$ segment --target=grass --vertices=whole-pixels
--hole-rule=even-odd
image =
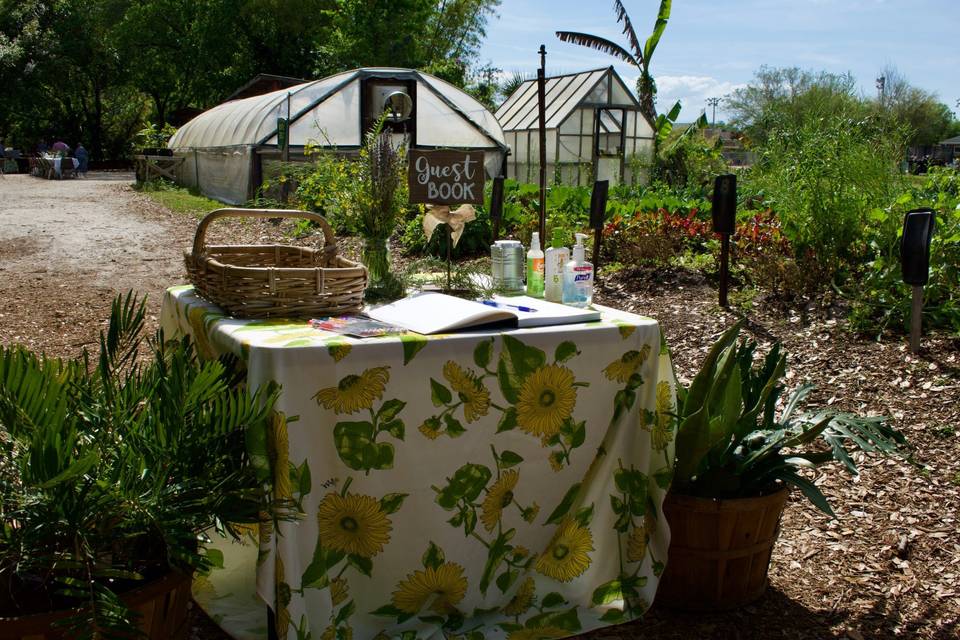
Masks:
[[[159,204],[174,212],[200,218],[211,211],[225,206],[224,204],[204,196],[194,189],[188,189],[162,180],[134,184],[134,189],[142,193]]]

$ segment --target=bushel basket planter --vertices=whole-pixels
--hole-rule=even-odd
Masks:
[[[185,261],[190,280],[199,294],[237,318],[308,318],[356,312],[361,309],[368,278],[367,269],[362,265],[337,255],[336,241],[331,228],[321,215],[305,211],[225,208],[210,212],[198,225],[192,250],[185,253]],[[282,245],[205,245],[205,234],[210,223],[222,217],[303,218],[318,224],[323,232],[325,243],[320,249]]]
[[[173,569],[164,575],[122,595],[121,599],[138,617],[138,626],[148,640],[186,640],[188,629],[188,606],[191,596],[191,576]],[[54,624],[74,614],[78,610],[62,610],[11,618],[0,618],[0,640],[68,640],[73,637],[70,631],[57,628]]]
[[[660,580],[655,602],[671,607],[692,610],[725,610],[745,605],[759,598],[766,589],[769,564],[773,546],[779,534],[781,517],[789,490],[784,486],[774,493],[758,497],[727,499],[702,498],[668,493],[663,505],[663,510],[669,524],[671,537],[666,568]]]

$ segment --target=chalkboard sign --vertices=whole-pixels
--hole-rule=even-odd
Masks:
[[[413,149],[409,153],[409,163],[408,178],[410,203],[419,204],[483,204],[485,173],[483,161],[485,154],[481,151],[426,150]]]

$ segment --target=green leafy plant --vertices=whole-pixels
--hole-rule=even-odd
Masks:
[[[145,303],[131,294],[114,300],[107,330],[100,337],[99,354],[66,361],[41,357],[20,346],[0,348],[0,618],[77,607],[79,612],[65,621],[71,638],[130,638],[137,623],[120,598],[123,592],[177,568],[186,572],[206,570],[222,561],[205,548],[206,532],[212,529],[240,538],[239,524],[255,524],[266,505],[261,485],[271,478],[266,445],[267,422],[278,393],[275,388],[251,394],[241,387],[242,374],[235,360],[200,361],[189,340],[165,341],[162,332],[147,342],[143,338]]]
[[[150,148],[166,148],[167,143],[172,136],[176,133],[177,128],[165,122],[162,127],[155,124],[151,124],[145,127],[136,133],[134,137],[134,145],[135,149]]]
[[[777,411],[784,389],[782,382],[786,368],[786,357],[777,343],[759,364],[754,364],[755,342],[736,342],[744,321],[740,321],[724,333],[710,351],[689,387],[678,387],[678,419],[675,472],[672,491],[681,494],[712,498],[734,498],[760,496],[775,491],[783,482],[798,487],[814,505],[830,516],[834,514],[826,498],[816,485],[800,473],[803,469],[815,469],[826,462],[837,461],[850,473],[856,475],[857,468],[851,456],[852,449],[885,454],[906,455],[906,439],[881,417],[863,417],[827,409],[801,411],[800,407],[813,389],[813,385],[802,385],[784,398],[782,408]],[[827,447],[811,447],[817,440]]]
[[[747,190],[762,194],[762,208],[770,208],[778,214],[785,235],[791,242],[806,274],[813,283],[828,284],[859,261],[864,254],[869,212],[892,201],[902,189],[898,166],[902,151],[902,137],[881,120],[870,118],[856,119],[846,115],[830,115],[819,118],[811,118],[798,124],[783,124],[772,131],[769,138],[759,150],[759,159],[749,175]]]
[[[871,258],[865,262],[862,275],[850,293],[854,302],[851,314],[851,324],[857,331],[879,333],[889,329],[908,330],[911,308],[911,287],[903,282],[900,260],[900,242],[904,214],[911,209],[929,207],[935,210],[935,231],[931,242],[929,283],[924,287],[924,326],[944,328],[960,333],[960,299],[956,286],[960,279],[960,170],[935,167],[922,181],[901,195],[892,206],[874,209],[869,213],[868,244]]]

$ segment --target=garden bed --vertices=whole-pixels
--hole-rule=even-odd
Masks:
[[[960,340],[942,334],[925,337],[921,354],[911,356],[902,337],[876,342],[854,336],[830,308],[811,307],[803,317],[757,297],[739,299],[740,309],[720,310],[713,285],[697,273],[683,270],[635,270],[624,268],[600,281],[596,301],[658,318],[672,347],[678,376],[689,377],[718,335],[743,310],[749,318],[746,333],[761,342],[760,350],[781,338],[790,354],[791,386],[809,380],[820,387],[812,401],[863,413],[886,413],[917,448],[915,465],[896,459],[866,459],[859,463],[863,476],[851,484],[840,474],[829,474],[821,486],[840,518],[830,522],[798,495],[790,499],[771,567],[772,587],[758,603],[736,612],[695,616],[654,609],[643,622],[594,633],[591,638],[678,638],[697,637],[720,638],[955,638],[960,632],[960,439]],[[102,194],[49,203],[68,213],[75,207],[102,208],[106,219],[124,216],[149,226],[150,272],[141,272],[143,254],[118,248],[87,258],[89,265],[60,259],[54,273],[48,244],[39,240],[29,244],[0,236],[0,256],[4,269],[0,292],[5,301],[0,334],[2,343],[22,342],[53,355],[72,355],[85,345],[92,346],[114,291],[91,276],[98,264],[109,263],[120,272],[127,270],[158,311],[163,286],[183,277],[182,250],[192,241],[195,219],[170,213],[145,196],[115,184]],[[218,240],[259,243],[287,232],[287,223],[239,222],[211,230]],[[193,640],[222,640],[225,636],[203,618],[194,623]],[[49,217],[23,220],[26,213],[8,210],[23,225],[49,223]],[[347,239],[341,248],[348,257],[358,248]],[[39,208],[45,195],[31,192],[30,200]],[[69,234],[69,216],[58,233]]]

